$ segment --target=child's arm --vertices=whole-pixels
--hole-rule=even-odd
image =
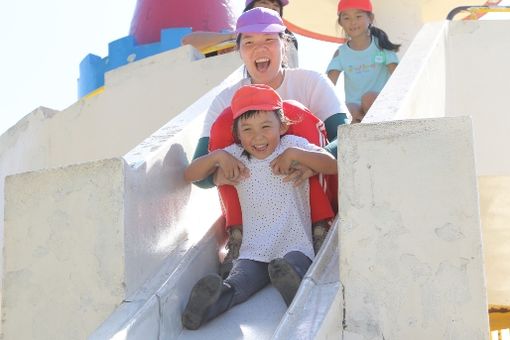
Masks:
[[[318,173],[329,174],[335,174],[338,172],[336,159],[328,152],[321,148],[314,150],[307,150],[295,147],[291,147],[287,149],[279,156],[271,162],[271,166],[274,173],[279,174],[289,174],[296,162],[297,163],[304,165]]]
[[[336,50],[328,66],[327,71],[326,73],[329,79],[336,85],[339,77],[341,73],[341,70],[336,69],[337,67],[337,61],[335,60],[338,56],[339,54],[339,50]]]
[[[341,71],[335,70],[331,70],[327,72],[328,79],[329,78],[336,86],[339,77],[341,73]]]
[[[226,151],[219,149],[196,159],[185,169],[184,177],[186,181],[191,182],[197,181],[207,177],[219,168],[223,171],[226,178],[231,179],[237,179],[241,175],[245,175],[247,170],[243,163]]]

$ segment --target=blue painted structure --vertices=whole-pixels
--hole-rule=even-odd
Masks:
[[[80,75],[78,81],[78,98],[81,98],[104,85],[104,74],[111,70],[135,61],[169,50],[180,47],[182,37],[192,32],[191,27],[181,27],[179,28],[169,28],[161,30],[161,39],[159,42],[140,45],[137,45],[134,36],[130,35],[111,42],[108,44],[108,56],[103,58],[93,54],[89,54],[80,62],[79,69]]]

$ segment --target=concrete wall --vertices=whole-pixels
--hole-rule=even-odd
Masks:
[[[487,274],[489,303],[494,306],[510,306],[510,248],[506,245],[510,231],[510,217],[508,213],[510,190],[510,158],[504,155],[508,155],[510,116],[508,112],[508,90],[507,81],[510,77],[510,69],[507,65],[510,58],[510,41],[505,33],[510,31],[510,21],[481,21],[451,22],[448,31],[448,40],[446,57],[448,65],[447,74],[447,110],[448,116],[470,115],[473,120],[477,174],[480,178],[480,190],[481,214],[484,233],[484,251],[487,264],[486,268]]]
[[[477,172],[481,176],[510,176],[510,157],[501,157],[508,153],[507,147],[510,142],[510,137],[508,130],[510,123],[510,114],[508,114],[508,88],[507,81],[510,77],[510,69],[507,65],[510,58],[510,41],[506,33],[510,31],[510,21],[477,21],[451,22],[448,31],[448,41],[446,53],[447,67],[447,95],[448,99],[446,109],[448,116],[469,115],[473,118]]]
[[[124,163],[120,158],[61,168],[27,173],[6,177],[4,264],[4,276],[2,300],[2,327],[3,339],[80,339],[104,318],[124,297],[124,259],[121,255],[125,245],[122,229],[124,222],[124,211],[123,207],[124,185],[123,179]]]
[[[509,226],[509,219],[499,205],[502,198],[507,197],[510,193],[507,184],[510,173],[510,158],[501,156],[507,154],[506,147],[510,142],[507,128],[510,124],[510,116],[505,112],[508,106],[506,81],[510,76],[510,70],[504,66],[510,58],[510,43],[504,34],[510,30],[510,21],[456,21],[426,24],[411,45],[404,58],[365,118],[364,123],[379,122],[400,119],[451,116],[470,116],[473,121],[473,128],[477,176],[481,176],[480,194],[482,206],[482,218],[484,234],[484,248],[485,258],[490,262],[486,267],[487,272],[489,304],[494,305],[509,305],[510,297],[510,288],[509,276],[500,274],[510,272],[507,260],[510,256],[510,252],[504,244],[506,233],[504,225]],[[482,185],[488,181],[492,185]]]
[[[342,227],[339,234],[340,250],[340,279],[344,289],[344,339],[486,339],[489,332],[476,175],[474,168],[473,143],[470,118],[462,117],[345,126],[339,129],[339,169],[340,215]]]
[[[149,293],[155,290],[179,264],[178,260],[200,241],[221,214],[216,190],[193,189],[182,178],[183,170],[192,156],[205,110],[221,87],[217,87],[123,157],[9,176],[6,181],[5,232],[5,282],[3,292],[3,339],[58,339],[84,339],[124,301],[140,304]],[[183,300],[201,272],[178,282]],[[164,307],[178,311],[184,301],[175,306],[175,291],[167,294],[169,301]],[[217,259],[210,246],[206,255],[210,262],[202,261],[202,265],[216,263]],[[173,263],[167,265],[165,274],[156,275],[167,260]],[[195,209],[208,206],[199,212]]]

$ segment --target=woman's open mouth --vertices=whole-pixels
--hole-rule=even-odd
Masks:
[[[255,59],[255,64],[257,71],[261,72],[265,72],[269,67],[270,63],[270,59],[268,58],[260,58],[256,60]]]

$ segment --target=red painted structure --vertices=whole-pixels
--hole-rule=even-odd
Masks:
[[[237,16],[233,9],[235,9],[234,2],[242,0],[138,0],[136,6],[131,24],[130,35],[134,36],[137,44],[146,44],[160,41],[160,33],[161,29],[172,27],[192,27],[193,31],[211,31],[216,32],[226,29],[234,29]]]

